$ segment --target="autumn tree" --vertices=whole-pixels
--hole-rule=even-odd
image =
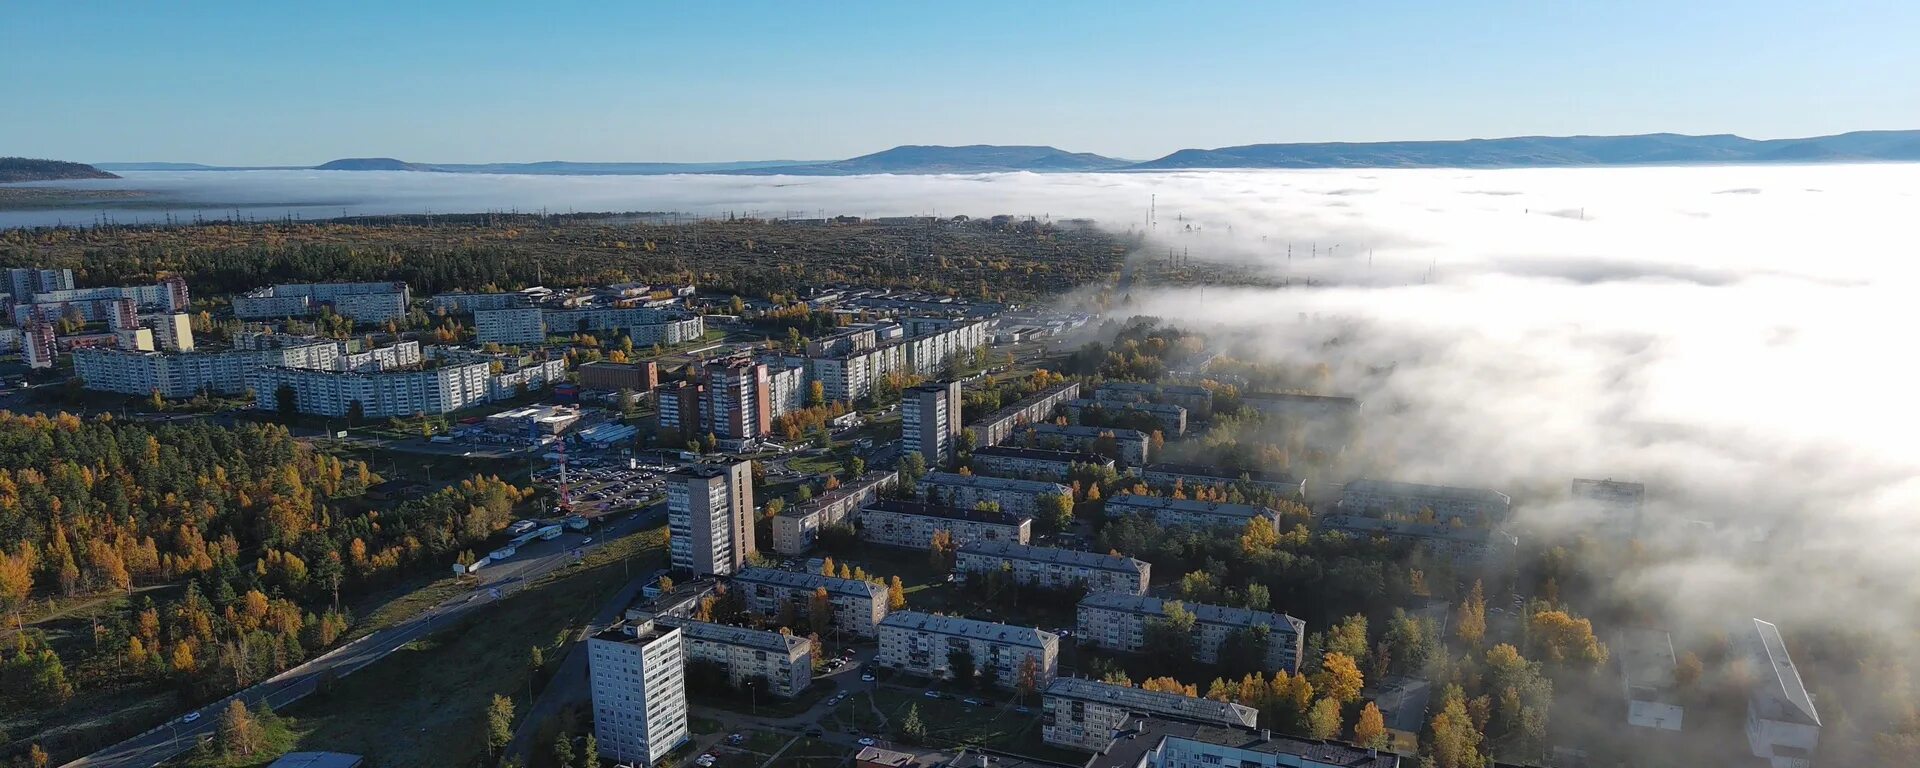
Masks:
[[[897,611],[905,609],[907,605],[907,601],[902,580],[899,576],[895,575],[890,580],[888,588],[888,603],[890,611]]]
[[[494,694],[487,711],[487,741],[490,755],[497,755],[512,739],[512,726],[515,710],[512,700],[504,695]]]
[[[1308,736],[1314,739],[1333,739],[1339,737],[1342,727],[1340,704],[1331,698],[1322,698],[1311,707],[1307,718]]]
[[[809,619],[812,630],[816,632],[824,632],[830,628],[833,616],[833,608],[830,596],[826,588],[822,586],[817,588],[811,595],[809,607]]]
[[[1368,621],[1364,615],[1356,613],[1346,617],[1336,624],[1328,631],[1325,648],[1328,653],[1341,653],[1355,660],[1365,657],[1370,647],[1368,637]]]
[[[1459,608],[1456,624],[1456,636],[1470,647],[1477,648],[1483,639],[1486,628],[1486,607],[1482,583],[1476,580],[1468,597]]]
[[[1320,671],[1313,679],[1314,687],[1328,698],[1341,703],[1357,700],[1364,686],[1364,678],[1353,657],[1341,652],[1328,652],[1323,658]]]
[[[1590,620],[1582,618],[1576,619],[1563,610],[1535,612],[1528,620],[1528,633],[1530,649],[1540,657],[1555,663],[1577,663],[1593,667],[1604,665],[1608,657],[1607,650],[1594,635]]]
[[[1425,746],[1436,768],[1481,768],[1483,763],[1479,751],[1483,736],[1476,728],[1468,713],[1464,693],[1457,685],[1449,685],[1444,693],[1439,713],[1435,715],[1430,725],[1431,741]]]
[[[254,755],[262,746],[263,736],[259,725],[243,701],[236,697],[223,712],[220,724],[220,731],[223,749],[229,756],[246,757]]]
[[[1387,746],[1388,737],[1382,712],[1374,702],[1368,701],[1362,709],[1354,726],[1354,742],[1364,747],[1373,748],[1383,748]]]

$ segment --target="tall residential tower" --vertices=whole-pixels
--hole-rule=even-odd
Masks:
[[[700,464],[667,475],[668,514],[671,564],[674,568],[702,576],[711,574],[730,575],[744,567],[749,556],[756,551],[754,527],[755,510],[752,491],[750,461],[726,464]]]

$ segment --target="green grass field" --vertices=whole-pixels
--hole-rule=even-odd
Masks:
[[[551,646],[559,631],[584,624],[625,581],[620,558],[635,555],[634,573],[665,565],[664,530],[656,529],[623,538],[595,551],[583,563],[559,570],[459,625],[418,641],[284,712],[297,738],[296,749],[339,751],[367,756],[369,764],[390,768],[461,766],[476,765],[485,758],[483,731],[487,705],[495,693],[510,696],[522,713],[529,706],[529,650],[536,645],[549,648],[548,659],[557,660],[561,654]]]

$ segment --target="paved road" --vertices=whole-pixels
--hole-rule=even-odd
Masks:
[[[404,622],[370,634],[261,683],[189,713],[183,713],[145,733],[66,764],[61,768],[151,768],[192,748],[200,739],[210,737],[217,731],[220,712],[236,697],[253,707],[263,703],[276,709],[314,692],[324,679],[343,677],[381,659],[409,643],[463,619],[469,612],[480,611],[543,575],[574,561],[577,556],[608,541],[656,526],[664,516],[664,504],[629,516],[591,532],[595,543],[582,544],[583,535],[568,533],[553,541],[536,541],[521,548],[515,559],[488,567],[479,572],[479,583],[473,591],[448,600]],[[199,715],[191,722],[185,722],[186,716]]]

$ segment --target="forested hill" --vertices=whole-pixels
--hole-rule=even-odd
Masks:
[[[0,157],[0,183],[77,179],[113,179],[121,177],[86,164],[63,161],[14,157]]]

